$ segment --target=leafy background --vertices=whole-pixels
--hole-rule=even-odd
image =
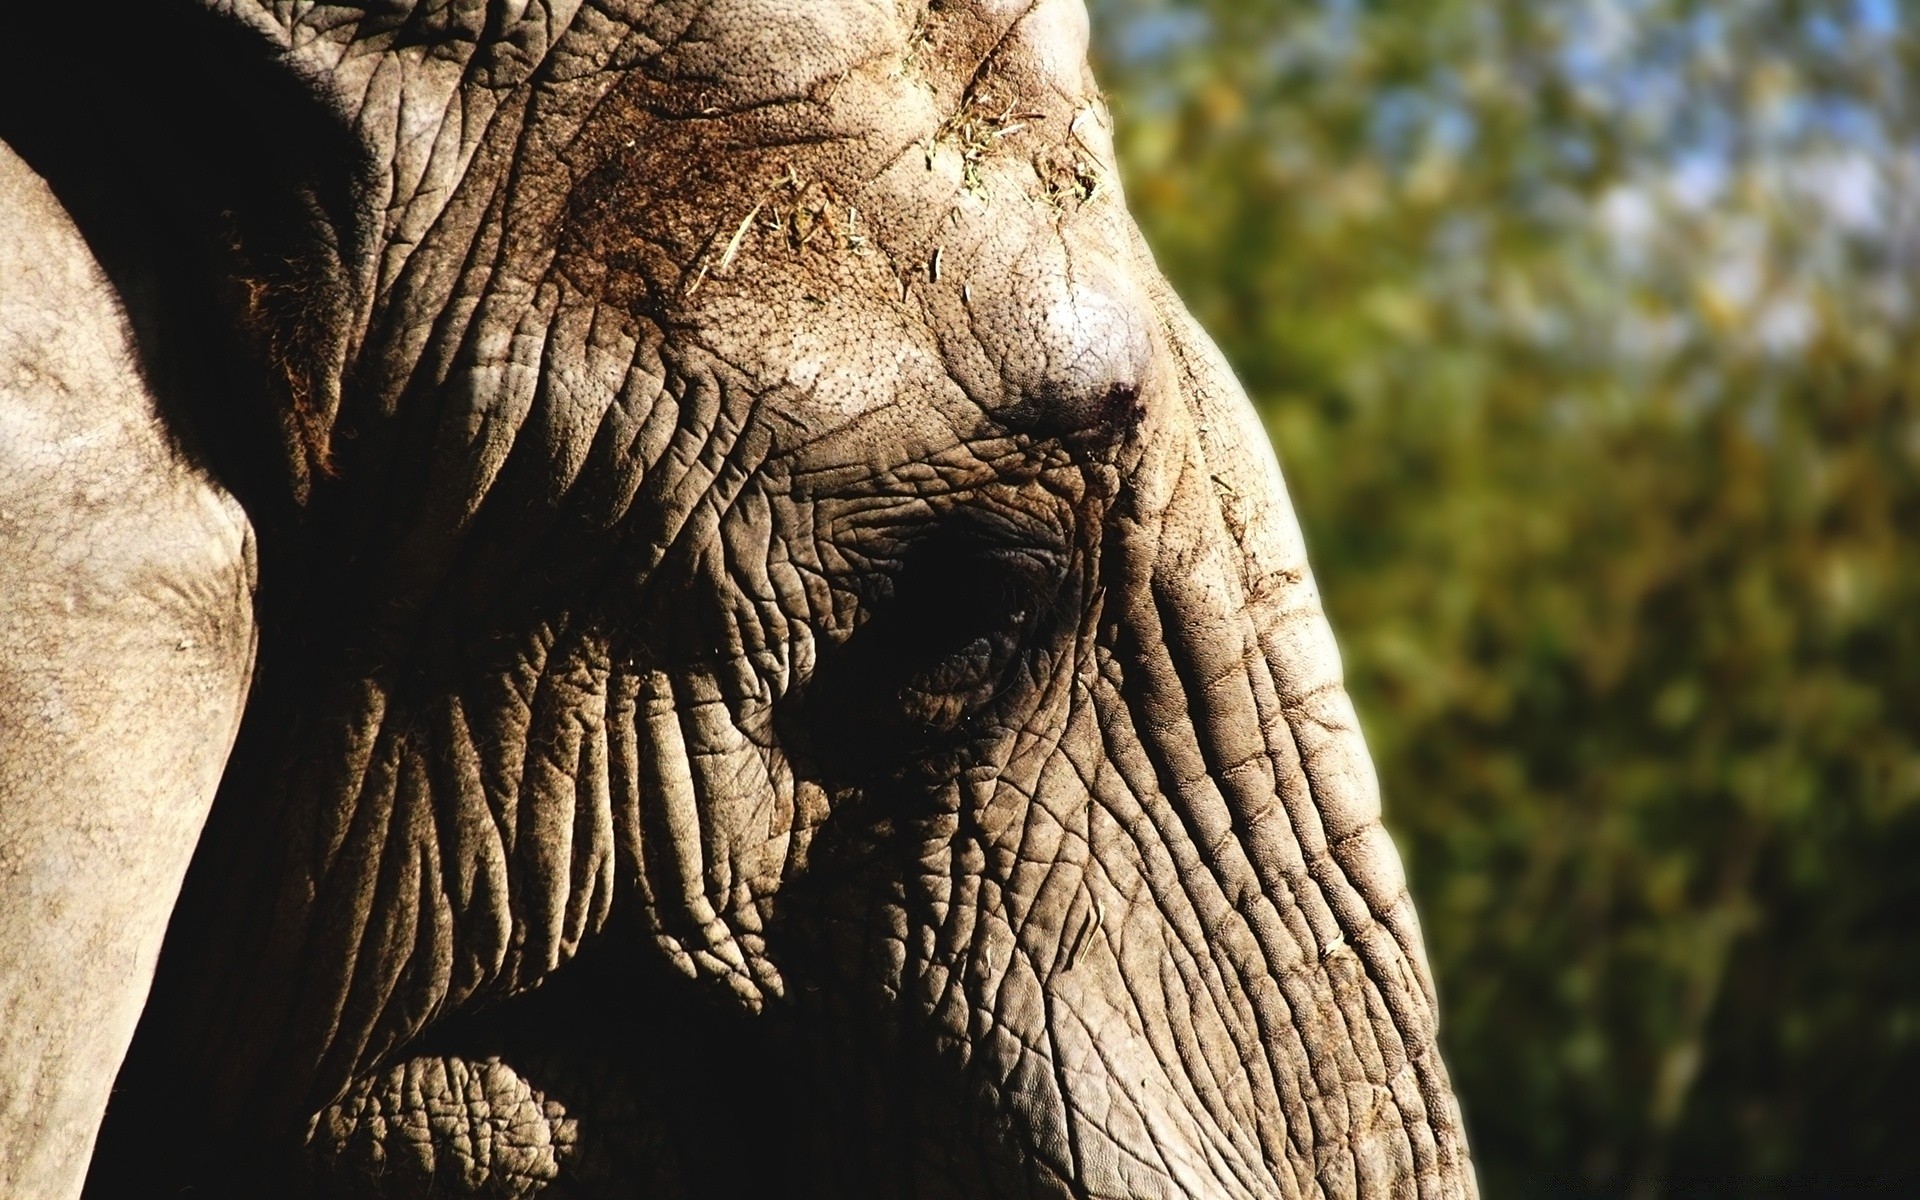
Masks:
[[[1920,551],[1920,339],[1920,96],[1913,14],[1892,0],[1092,0],[1097,61],[1120,121],[1124,185],[1163,265],[1243,374],[1287,468],[1421,908],[1443,997],[1443,1037],[1488,1195],[1766,1195],[1920,1179]]]

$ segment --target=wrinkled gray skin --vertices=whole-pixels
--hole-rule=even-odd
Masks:
[[[1158,274],[1124,208],[1078,0],[636,0],[348,5],[154,0],[80,33],[41,30],[48,66],[6,106],[0,184],[0,900],[0,1194],[60,1197],[88,1195],[551,1196],[1090,1197],[1472,1196],[1473,1177],[1442,1061],[1420,935],[1279,473],[1245,395]]]

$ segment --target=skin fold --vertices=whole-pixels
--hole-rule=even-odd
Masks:
[[[43,60],[7,86],[0,134],[60,201],[125,311],[120,391],[176,438],[147,474],[186,473],[227,519],[200,539],[242,605],[213,613],[229,697],[252,682],[230,758],[234,707],[168,705],[167,743],[215,769],[172,772],[164,832],[114,818],[175,867],[6,935],[82,937],[113,921],[170,922],[144,1011],[100,1128],[85,1194],[405,1196],[1472,1196],[1473,1173],[1435,1037],[1435,999],[1410,901],[1279,471],[1245,394],[1162,280],[1125,210],[1078,0],[639,0],[347,5],[168,0],[79,33],[39,15]],[[23,1195],[78,1195],[89,1122],[66,1114],[68,1155]],[[6,982],[45,1009],[83,986],[31,962]],[[0,1146],[43,1138],[51,1110],[9,1102]],[[97,715],[66,743],[124,755],[130,725]],[[112,979],[129,1014],[153,970],[150,949]],[[125,1037],[93,1046],[93,1117]],[[221,760],[225,770],[177,904],[173,889]],[[35,631],[61,620],[50,601],[20,609]],[[16,1037],[1,1069],[41,1052]],[[45,778],[8,745],[5,770]],[[4,666],[41,661],[16,638]]]

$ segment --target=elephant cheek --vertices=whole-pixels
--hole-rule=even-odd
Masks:
[[[826,799],[818,784],[795,776],[764,722],[742,721],[717,680],[695,672],[676,678],[659,671],[643,671],[616,679],[613,691],[615,822],[624,874],[640,906],[641,922],[667,961],[685,977],[719,983],[745,1010],[756,1012],[783,995],[787,984],[768,951],[767,926],[786,873],[805,858],[807,841],[825,815]]]

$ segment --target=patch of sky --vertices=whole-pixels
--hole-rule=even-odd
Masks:
[[[1876,36],[1890,36],[1902,31],[1903,21],[1898,0],[1854,0],[1852,7],[1855,22],[1862,32]]]
[[[1364,13],[1359,5],[1349,0],[1322,0],[1318,5],[1302,5],[1291,14],[1285,36],[1269,40],[1260,57],[1262,66],[1274,79],[1318,75],[1324,76],[1344,71],[1356,53],[1361,51],[1365,38]]]
[[[1598,202],[1595,212],[1600,228],[1613,252],[1627,266],[1639,266],[1645,261],[1643,252],[1654,235],[1661,230],[1660,216],[1653,198],[1645,187],[1621,182],[1608,189]]]
[[[1375,156],[1398,170],[1428,158],[1457,159],[1470,151],[1478,138],[1479,126],[1458,76],[1446,72],[1415,84],[1386,88],[1373,100],[1368,123],[1368,142]]]
[[[1165,60],[1190,49],[1205,41],[1213,32],[1212,23],[1204,12],[1191,8],[1169,7],[1135,14],[1115,21],[1116,30],[1109,42],[1109,48],[1119,62],[1133,66]]]
[[[1876,157],[1857,149],[1845,149],[1797,157],[1782,165],[1778,187],[1784,195],[1819,214],[1838,232],[1860,235],[1870,234],[1886,226],[1887,207],[1883,174]]]
[[[1762,351],[1775,357],[1784,357],[1800,353],[1818,332],[1819,321],[1811,305],[1799,296],[1786,296],[1772,302],[1761,309],[1754,325],[1754,340]]]
[[[1580,0],[1576,3],[1558,5],[1547,14],[1547,22],[1559,32],[1559,66],[1569,81],[1575,84],[1605,79],[1623,63],[1634,57],[1640,41],[1641,13],[1647,6],[1644,0]]]
[[[1331,43],[1350,49],[1358,45],[1363,32],[1362,23],[1366,15],[1366,5],[1359,0],[1322,0],[1320,7],[1325,35]]]
[[[1831,13],[1816,11],[1807,14],[1803,20],[1803,34],[1808,45],[1827,56],[1834,57],[1844,54],[1850,44],[1850,32],[1845,23]]]
[[[1427,129],[1428,147],[1430,151],[1454,157],[1461,156],[1471,150],[1477,138],[1479,127],[1470,110],[1460,103],[1447,103],[1437,107],[1433,113]]]
[[[1873,108],[1852,97],[1836,96],[1821,96],[1813,100],[1810,116],[1821,132],[1833,139],[1879,153],[1884,153],[1890,150],[1883,116]]]
[[[1375,153],[1390,163],[1404,164],[1416,151],[1431,115],[1435,100],[1423,89],[1403,86],[1386,89],[1374,99],[1369,119],[1369,142]]]
[[[1732,170],[1726,154],[1710,147],[1690,147],[1676,154],[1664,179],[1664,193],[1685,210],[1704,211],[1721,200],[1732,176]]]

